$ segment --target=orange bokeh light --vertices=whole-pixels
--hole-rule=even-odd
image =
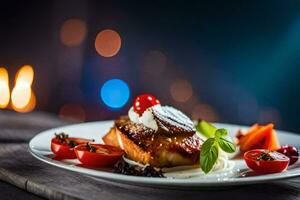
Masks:
[[[23,113],[29,112],[33,110],[34,110],[34,109],[36,106],[36,97],[33,91],[31,90],[29,102],[23,107],[16,107],[15,104],[12,104],[12,107],[15,111]]]
[[[62,119],[77,122],[81,122],[85,121],[86,117],[85,111],[83,107],[81,105],[72,103],[70,103],[62,106],[59,111],[59,117]]]
[[[18,70],[16,75],[15,78],[15,85],[17,85],[21,86],[21,85],[25,87],[31,86],[34,78],[34,71],[32,67],[33,66],[28,65],[24,65]]]
[[[10,97],[9,82],[9,78],[7,70],[4,68],[0,68],[0,107],[1,109],[6,108],[9,103]]]
[[[111,57],[117,54],[119,51],[121,47],[121,38],[119,34],[115,31],[110,29],[107,29],[102,31],[97,34],[95,42],[95,46],[97,53],[104,57]]]
[[[72,47],[80,45],[84,40],[86,36],[87,32],[87,28],[86,24],[83,20],[79,19],[67,19],[62,25],[60,31],[60,39],[61,41],[64,45]]]
[[[18,71],[15,80],[15,85],[12,91],[11,96],[12,107],[15,111],[20,112],[27,112],[31,111],[35,108],[36,104],[36,98],[34,93],[31,88],[32,83],[34,78],[34,73],[33,68],[29,65],[25,65]]]
[[[173,83],[172,84],[170,89],[170,93],[173,99],[178,102],[182,102],[182,103],[187,101],[191,98],[193,94],[193,90],[191,85],[188,81],[183,79],[178,79],[180,80],[177,80]]]

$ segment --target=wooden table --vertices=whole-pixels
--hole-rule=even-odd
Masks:
[[[105,199],[131,199],[135,200],[160,199],[192,199],[207,199],[211,200],[216,199],[238,199],[249,200],[270,199],[274,200],[291,199],[300,199],[300,178],[291,179],[272,183],[214,189],[214,188],[194,190],[178,190],[143,187],[127,185],[112,182],[95,180],[89,177],[50,166],[32,157],[28,151],[28,141],[37,133],[42,130],[66,124],[66,123],[48,114],[42,113],[18,114],[10,112],[0,112],[0,181],[0,195],[0,199],[39,199],[42,197],[49,199],[61,200],[86,199],[96,200]],[[14,187],[3,182],[4,182],[14,185]],[[23,193],[20,189],[27,191]]]

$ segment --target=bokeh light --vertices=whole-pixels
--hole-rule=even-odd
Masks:
[[[177,80],[171,84],[170,91],[170,93],[173,99],[178,102],[185,102],[189,100],[192,96],[193,94],[193,90],[191,85],[187,80],[181,79],[179,79]]]
[[[23,107],[18,107],[14,105],[16,104],[12,104],[12,109],[18,112],[23,113],[29,112],[33,110],[34,110],[34,109],[36,106],[36,98],[35,94],[33,90],[31,90],[30,97],[30,99],[28,103]]]
[[[118,79],[113,79],[106,81],[101,88],[100,95],[102,100],[108,107],[113,108],[120,108],[124,106],[127,102],[129,98],[130,92],[130,90],[128,84],[122,80]]]
[[[195,106],[192,112],[192,119],[200,119],[208,121],[213,122],[217,121],[219,119],[218,115],[214,109],[210,105],[206,104],[199,104]]]
[[[84,109],[81,105],[73,103],[69,103],[62,106],[59,111],[59,117],[62,119],[75,122],[84,122],[86,119],[86,114]]]
[[[19,87],[15,87],[12,92],[12,104],[16,109],[20,109],[25,108],[27,104],[29,104],[31,96],[31,89],[27,87],[17,86]]]
[[[87,28],[86,24],[83,20],[79,19],[67,19],[62,25],[60,31],[60,39],[61,41],[64,45],[72,47],[80,45],[84,40],[87,34]]]
[[[9,78],[7,70],[4,68],[0,68],[0,107],[1,109],[6,108],[9,103],[10,97],[9,82]]]
[[[95,47],[98,54],[104,57],[111,57],[117,54],[119,51],[121,47],[121,38],[119,34],[115,31],[110,29],[106,29],[98,33],[96,37],[95,43]]]
[[[26,87],[31,86],[34,78],[34,71],[32,66],[28,65],[23,65],[17,72],[15,78],[15,86],[19,85],[26,86]]]
[[[15,81],[15,85],[12,91],[11,96],[12,106],[15,111],[22,112],[28,112],[33,110],[36,105],[36,98],[34,93],[31,88],[32,83],[34,78],[34,72],[32,66],[28,65],[26,65],[19,69],[16,75]]]

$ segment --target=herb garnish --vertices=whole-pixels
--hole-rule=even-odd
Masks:
[[[218,158],[219,152],[219,148],[228,153],[232,153],[236,151],[236,147],[232,140],[228,135],[228,134],[227,130],[222,128],[218,129],[211,124],[203,120],[200,120],[196,126],[196,130],[201,133],[208,138],[204,143],[203,143],[200,155],[200,162],[201,168],[206,174],[210,172],[212,169]]]
[[[69,139],[69,135],[64,133],[64,132],[57,134],[55,133],[56,140],[57,138],[62,144],[66,144],[71,147],[73,148],[74,147],[78,145],[74,140],[71,140]]]
[[[97,149],[90,143],[88,142],[86,145],[86,147],[89,151],[90,152],[96,152]]]
[[[258,156],[256,160],[259,161],[263,160],[266,161],[271,161],[275,160],[270,154],[269,150],[268,152],[262,152],[259,157]]]
[[[56,139],[61,140],[59,141],[63,142],[68,138],[69,138],[68,134],[66,134],[63,132],[59,133],[60,134],[55,133],[55,135]]]

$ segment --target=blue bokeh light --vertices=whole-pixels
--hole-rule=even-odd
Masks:
[[[122,80],[118,79],[113,79],[106,81],[101,88],[100,95],[102,100],[108,107],[116,109],[119,108],[123,107],[127,102],[129,99],[130,94],[130,90],[128,84]]]

